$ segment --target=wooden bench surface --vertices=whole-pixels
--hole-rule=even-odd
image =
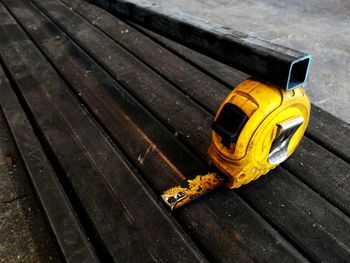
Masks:
[[[116,261],[121,262],[203,262],[207,261],[238,262],[262,261],[277,262],[321,261],[328,262],[344,262],[350,260],[350,126],[313,105],[309,128],[298,150],[282,165],[257,181],[234,191],[222,188],[172,213],[163,204],[160,197],[161,192],[187,177],[207,171],[206,151],[210,143],[211,121],[219,105],[232,88],[250,76],[242,73],[132,23],[119,19],[100,8],[79,0],[0,0],[0,104],[26,169],[64,258],[70,262]]]

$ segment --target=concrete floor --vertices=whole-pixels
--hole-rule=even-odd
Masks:
[[[232,28],[266,40],[300,50],[313,55],[313,60],[307,92],[312,102],[320,107],[345,121],[350,123],[350,86],[347,82],[350,76],[350,0],[293,0],[289,1],[267,0],[247,0],[243,1],[237,0],[178,0],[174,1],[166,0],[150,0],[173,10],[182,11]]]
[[[21,163],[12,140],[5,123],[1,110],[0,111],[0,262],[8,263],[15,262],[60,262],[55,243],[48,229],[26,174]]]

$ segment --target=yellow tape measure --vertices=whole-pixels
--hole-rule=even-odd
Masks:
[[[226,98],[221,105],[214,119],[212,126],[212,141],[208,151],[209,162],[217,167],[220,172],[227,177],[227,187],[232,188],[237,188],[254,180],[265,174],[289,157],[295,150],[303,136],[308,124],[310,113],[310,102],[302,87],[289,91],[285,91],[273,86],[253,80],[247,80],[235,88]],[[208,184],[207,188],[200,188],[201,192],[192,197],[193,190],[190,183],[187,188],[182,187],[180,192],[173,188],[171,192],[167,191],[161,196],[170,207],[175,208],[205,193],[218,186],[223,180],[216,179],[214,184]],[[218,174],[212,173],[211,176],[218,178]],[[201,180],[199,175],[196,180]]]

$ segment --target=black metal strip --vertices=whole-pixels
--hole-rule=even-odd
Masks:
[[[135,0],[132,3],[124,0],[90,0],[90,2],[97,4],[117,15],[121,16],[168,37],[195,50],[207,55],[230,66],[234,67],[262,80],[273,83],[285,90],[291,90],[306,83],[311,60],[311,56],[307,54],[282,46],[265,41],[214,23],[197,18],[184,13],[168,11],[160,6],[147,1]]]

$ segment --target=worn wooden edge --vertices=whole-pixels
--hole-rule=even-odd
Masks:
[[[185,234],[159,205],[152,194],[147,192],[147,187],[139,181],[124,161],[116,159],[117,152],[108,142],[103,134],[96,128],[94,133],[89,123],[94,123],[81,113],[80,105],[61,84],[61,81],[57,78],[48,64],[38,63],[44,60],[38,51],[29,44],[20,45],[22,36],[16,34],[13,30],[10,34],[16,36],[16,40],[10,43],[16,45],[16,50],[27,56],[25,62],[36,61],[32,68],[25,69],[33,74],[24,79],[20,77],[20,73],[14,63],[10,68],[15,75],[15,79],[21,87],[21,92],[29,108],[33,113],[47,140],[48,146],[54,151],[64,171],[69,173],[69,179],[74,187],[79,182],[81,189],[74,188],[78,192],[84,192],[85,196],[80,195],[81,201],[85,198],[85,208],[90,209],[90,214],[95,212],[95,218],[100,215],[99,227],[114,227],[113,235],[107,228],[104,230],[106,235],[104,241],[109,241],[109,249],[114,249],[113,256],[114,260],[121,260],[124,256],[142,259],[152,258],[188,261],[195,259],[201,261],[206,260],[191,244]],[[77,140],[66,137],[63,132],[67,129],[65,122],[73,129],[73,134],[79,134],[79,142],[84,142],[84,146],[77,144]],[[45,99],[46,95],[39,92],[40,83],[44,83],[49,80],[52,86],[45,87],[52,101],[48,103]],[[89,168],[89,161],[80,154],[83,148],[89,156],[95,157],[95,165]],[[89,184],[93,180],[82,181],[80,174],[87,178],[100,173],[104,174],[103,181],[94,176],[94,185]],[[37,86],[36,100],[26,87],[27,83]],[[102,186],[107,183],[106,187],[100,189],[96,195],[91,195],[87,188],[94,191],[98,185]],[[113,192],[118,201],[114,201],[107,197],[109,192]],[[57,108],[69,108],[70,111],[55,113]],[[98,203],[102,210],[96,211],[94,201]],[[64,121],[59,118],[57,114],[64,114]],[[2,51],[9,52],[2,44]],[[135,227],[123,225],[127,222]],[[110,207],[105,211],[101,206]],[[171,244],[172,250],[165,249]],[[119,209],[125,211],[117,215]],[[50,124],[53,129],[49,131],[49,122]],[[123,240],[127,236],[131,238],[127,240]],[[13,63],[7,59],[6,63]],[[24,49],[31,52],[25,53]],[[131,213],[126,207],[132,210]],[[43,112],[45,106],[47,110]],[[63,154],[65,150],[68,154]],[[118,241],[117,237],[122,237]],[[155,240],[159,241],[155,244]]]
[[[37,138],[33,129],[0,65],[0,88],[1,92],[0,101],[2,109],[17,148],[22,159],[37,196],[44,211],[49,224],[53,232],[63,256],[67,262],[97,262],[99,261],[92,246],[89,241],[70,202],[63,189],[40,143]]]
[[[243,244],[249,240],[245,241],[239,239],[235,241],[234,239],[226,242],[220,241],[216,243],[214,239],[210,244],[206,245],[208,236],[212,233],[211,230],[215,225],[219,229],[221,229],[220,222],[213,222],[210,227],[201,228],[202,225],[206,226],[210,222],[210,214],[206,213],[211,210],[209,210],[205,207],[206,203],[202,203],[201,207],[191,209],[179,219],[182,220],[187,217],[187,225],[190,227],[192,234],[197,242],[203,244],[204,241],[206,246],[211,245],[209,250],[216,255],[230,259],[234,254],[236,258],[240,258],[244,259],[244,255],[249,255],[250,258],[254,252],[253,247],[248,246],[249,250],[245,252],[242,248],[238,247],[234,248],[232,242],[243,243],[239,245],[245,247],[249,244],[243,246]],[[231,205],[231,210],[235,211],[234,207],[240,206],[243,213],[248,215],[239,215],[239,218],[253,217],[254,222],[249,223],[250,228],[245,229],[245,232],[249,232],[249,234],[257,238],[257,232],[260,232],[265,242],[261,242],[260,244],[255,244],[256,240],[251,239],[248,241],[257,246],[261,246],[266,247],[266,240],[271,244],[275,244],[276,240],[280,240],[278,246],[266,248],[264,253],[269,257],[277,253],[281,254],[280,257],[284,256],[284,260],[292,259],[296,260],[297,259],[302,260],[299,254],[291,247],[272,229],[256,214],[251,210],[247,210],[247,206],[236,198],[235,192],[230,192],[230,201],[227,205]],[[52,52],[56,52],[58,50],[52,50],[49,56],[53,63],[56,64],[56,67],[63,75],[68,83],[69,82],[73,88],[78,86],[78,84],[85,83],[82,86],[88,86],[86,83],[106,83],[106,88],[111,87],[104,79],[108,79],[108,75],[105,74],[101,76],[97,69],[93,67],[91,63],[86,63],[86,58],[84,61],[78,49],[73,50],[73,47],[64,46],[64,49],[78,56],[80,63],[89,67],[94,74],[88,74],[89,77],[85,81],[78,78],[69,72],[80,72],[84,73],[87,71],[77,67],[73,70],[69,70],[69,68],[62,66],[66,63],[69,65],[67,57],[63,56],[61,60],[56,58]],[[86,90],[81,92],[81,97],[89,106],[89,108],[94,110],[94,115],[100,119],[104,116],[117,116],[108,111],[109,110],[115,108],[115,102],[108,103],[109,107],[103,106],[101,107],[98,101],[97,97],[91,97]],[[138,164],[138,168],[145,174],[146,170],[150,179],[157,168],[148,167],[150,162],[156,158],[152,156],[157,152],[152,152],[152,155],[148,155],[147,162],[141,163],[138,160],[138,154],[133,156],[134,163]],[[113,126],[112,124],[119,121],[115,120],[105,121],[109,119],[105,117],[102,121],[106,129],[112,129],[111,136],[118,134],[120,131],[121,127]],[[226,226],[227,231],[218,232],[217,235],[222,236],[225,240],[230,236],[236,235],[237,231],[240,232],[239,225],[236,227],[231,221],[230,224],[235,229],[234,233],[230,227]],[[133,133],[127,133],[127,135],[131,137],[130,141],[126,141],[124,148],[130,156],[132,148],[128,149],[125,145],[129,144],[135,140],[137,140],[137,136],[132,138]],[[101,88],[99,96],[101,96],[107,101],[111,95],[114,100],[118,101],[118,95],[113,96],[112,90],[109,91],[110,96],[102,96],[103,90]],[[47,43],[44,39],[40,40],[36,38],[33,30],[28,29],[35,40],[42,48],[44,44],[41,45],[40,42]],[[59,36],[65,44],[69,43],[69,40],[63,38],[61,34]],[[221,201],[216,198],[216,204],[212,207],[220,207],[219,202]],[[49,27],[52,32],[56,37],[57,33],[52,26]],[[49,48],[43,48],[43,52],[49,52]],[[81,65],[73,61],[72,61],[70,65]],[[228,246],[231,246],[230,250],[222,250]],[[94,75],[101,77],[94,81]],[[242,222],[240,226],[246,225],[248,222]],[[165,177],[166,175],[166,171],[160,174]],[[120,99],[126,96],[125,95],[119,95]],[[181,149],[178,142],[177,148]],[[205,218],[205,222],[200,218]],[[246,235],[243,230],[242,235]],[[153,127],[154,122],[150,123]],[[98,112],[102,115],[99,115],[95,112]],[[120,140],[119,138],[119,143],[123,143]],[[197,229],[195,233],[193,229]],[[236,254],[232,253],[236,250]],[[97,95],[96,90],[94,95]],[[59,10],[57,7],[55,10]],[[78,25],[74,25],[75,28]],[[91,98],[89,101],[89,95]],[[129,103],[131,99],[128,99]],[[123,140],[125,141],[125,135]],[[224,207],[220,209],[226,209]],[[227,225],[226,221],[224,225]],[[276,251],[277,248],[280,249]],[[260,251],[259,253],[261,258]],[[107,114],[106,113],[107,108]]]
[[[324,203],[324,200],[322,202],[322,198],[321,201],[319,203],[321,206],[322,207],[323,202],[325,205],[326,203]],[[59,22],[63,20],[62,19],[58,20],[56,18],[56,23],[61,23]],[[332,212],[337,211],[336,209]],[[99,58],[94,58],[97,59]],[[81,42],[80,43],[81,45]]]

